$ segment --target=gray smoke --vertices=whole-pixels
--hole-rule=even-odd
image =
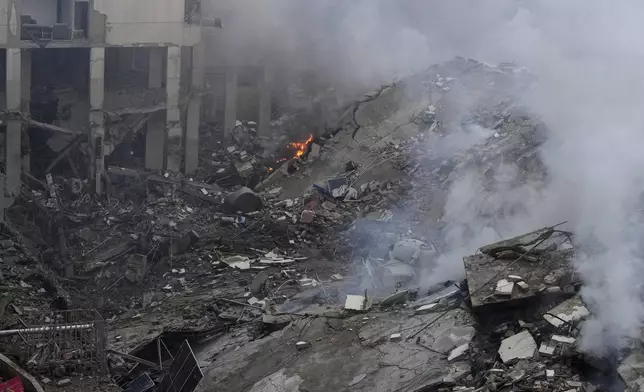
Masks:
[[[491,63],[514,61],[531,69],[538,77],[538,85],[521,96],[523,103],[546,123],[551,133],[541,152],[551,180],[545,190],[529,182],[519,186],[498,189],[485,200],[480,200],[481,178],[472,174],[454,182],[443,219],[472,227],[478,235],[467,238],[455,229],[447,234],[455,252],[442,257],[442,275],[459,274],[461,257],[484,243],[564,220],[577,234],[577,241],[588,249],[576,264],[586,283],[583,293],[593,308],[596,317],[584,326],[584,348],[597,352],[620,345],[621,338],[638,335],[644,309],[639,289],[643,280],[641,197],[644,186],[644,128],[644,78],[640,77],[644,64],[644,49],[639,38],[644,36],[644,3],[634,0],[611,2],[571,0],[567,1],[469,0],[432,1],[428,0],[248,0],[214,1],[213,8],[226,23],[221,41],[223,56],[239,60],[251,57],[296,72],[307,71],[350,96],[458,55]],[[493,221],[480,219],[482,209],[497,213],[510,205],[520,205],[519,210]],[[498,169],[510,179],[517,177],[514,166]]]

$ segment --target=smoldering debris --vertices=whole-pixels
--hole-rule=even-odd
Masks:
[[[624,369],[637,361],[637,345],[623,358],[595,358],[580,350],[580,329],[594,314],[594,303],[579,292],[584,283],[571,264],[578,252],[574,234],[557,225],[530,232],[534,227],[520,231],[510,223],[525,218],[526,188],[537,189],[550,180],[538,153],[547,136],[547,127],[514,102],[511,94],[532,78],[510,66],[494,67],[460,58],[386,87],[348,106],[340,130],[286,137],[285,148],[268,148],[250,121],[239,123],[231,140],[217,139],[211,125],[204,124],[200,155],[205,164],[192,176],[150,171],[113,162],[106,168],[107,190],[103,197],[94,194],[82,170],[72,178],[55,169],[45,178],[25,178],[20,196],[8,215],[15,228],[2,229],[2,272],[8,286],[20,294],[1,296],[0,349],[14,356],[28,370],[55,383],[99,373],[91,366],[58,366],[59,358],[76,365],[92,354],[122,388],[142,380],[159,386],[187,339],[205,377],[199,388],[217,383],[230,390],[246,390],[266,377],[284,377],[281,358],[298,356],[285,367],[298,379],[311,380],[320,369],[337,375],[338,389],[351,385],[367,389],[391,379],[393,389],[504,390],[515,388],[562,391],[601,388],[621,378],[635,386],[639,375]],[[109,351],[101,346],[72,346],[51,356],[47,347],[64,346],[69,341],[32,342],[29,359],[16,355],[28,331],[92,324],[95,335],[109,344]],[[72,322],[58,312],[91,308],[101,319]],[[482,95],[465,110],[451,101],[472,88]],[[357,359],[338,370],[324,367],[349,356]],[[315,358],[318,365],[294,367]],[[596,368],[605,378],[588,377]],[[501,92],[489,85],[513,86]],[[404,95],[405,105],[390,105]],[[239,358],[257,358],[244,366]],[[425,371],[428,362],[438,367]]]

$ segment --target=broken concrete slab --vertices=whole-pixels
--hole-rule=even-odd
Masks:
[[[405,290],[396,293],[384,299],[380,302],[380,307],[388,307],[397,304],[405,303],[407,299],[409,294],[409,290]]]
[[[251,268],[250,262],[250,258],[249,258],[245,256],[235,255],[237,256],[233,256],[222,259],[221,261],[233,268],[239,269],[242,270],[247,270]]]
[[[579,295],[577,295],[557,305],[544,314],[544,319],[553,326],[558,327],[579,321],[590,315],[590,312]]]
[[[506,280],[507,279],[502,279],[497,282],[497,283],[495,291],[495,295],[506,296],[511,296],[514,288],[514,282]]]
[[[617,372],[632,392],[633,391],[639,391],[644,390],[644,352],[640,350],[632,353],[625,358],[620,364],[617,369]]]
[[[571,261],[573,253],[571,249],[561,250],[553,249],[552,245],[544,248],[540,246],[529,252],[530,248],[543,240],[545,235],[550,233],[551,237],[546,237],[546,242],[567,240],[566,237],[550,231],[538,230],[538,231],[483,247],[482,253],[463,258],[471,301],[473,308],[489,304],[517,301],[534,296],[549,286],[543,280],[550,275],[556,275],[558,281],[565,276],[571,276],[573,269]],[[522,277],[525,284],[520,285],[521,290],[513,290],[509,295],[505,289],[503,295],[494,295],[500,278],[506,281],[512,280],[501,278],[511,276]],[[528,251],[530,258],[523,256]]]
[[[246,213],[257,211],[262,209],[263,203],[260,197],[250,189],[246,187],[243,187],[238,190],[226,196],[223,207],[226,213],[235,213],[239,211]]]
[[[537,348],[536,342],[530,333],[526,330],[521,332],[503,340],[499,349],[499,355],[504,363],[508,363],[516,359],[523,359],[532,358]]]
[[[344,307],[347,310],[359,311],[363,311],[367,310],[371,308],[372,298],[359,295],[347,295]]]

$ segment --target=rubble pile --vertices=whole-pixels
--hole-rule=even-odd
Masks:
[[[82,174],[70,177],[54,171],[41,179],[25,176],[21,193],[0,233],[0,267],[4,289],[0,295],[0,348],[45,385],[84,385],[89,377],[104,384],[108,373],[114,390],[131,390],[139,384],[165,391],[166,380],[179,375],[197,380],[190,390],[275,391],[278,384],[294,390],[421,391],[594,391],[618,384],[640,385],[643,375],[638,346],[614,359],[595,358],[579,350],[582,323],[593,314],[580,295],[583,282],[572,264],[577,251],[572,234],[559,224],[482,247],[473,255],[460,254],[464,273],[460,281],[445,281],[427,288],[427,283],[449,248],[446,230],[461,225],[465,234],[478,230],[445,211],[451,187],[470,176],[481,183],[472,199],[477,220],[496,223],[521,212],[522,199],[498,205],[488,199],[503,184],[505,192],[528,184],[538,190],[549,178],[537,152],[547,136],[547,127],[514,103],[513,94],[534,82],[528,71],[507,63],[497,67],[459,58],[365,95],[345,109],[341,128],[313,134],[306,130],[268,141],[252,121],[239,121],[228,140],[204,124],[200,138],[200,171],[193,176],[148,172],[113,164],[107,168],[106,196],[96,196]],[[183,374],[176,369],[180,361],[191,361],[193,373]],[[470,100],[463,111],[462,98]]]

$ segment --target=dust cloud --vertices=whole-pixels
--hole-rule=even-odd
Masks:
[[[644,78],[640,77],[644,64],[644,24],[644,2],[625,0],[619,2],[494,0],[483,2],[472,0],[429,1],[425,0],[245,0],[214,1],[213,8],[225,22],[222,43],[226,58],[239,60],[252,58],[297,72],[307,71],[347,95],[356,94],[458,55],[490,63],[514,61],[533,70],[539,82],[522,96],[523,103],[549,126],[549,138],[540,152],[550,180],[544,189],[527,183],[517,187],[500,189],[481,200],[481,179],[473,174],[457,180],[450,191],[444,217],[456,227],[466,226],[477,235],[466,237],[456,230],[445,234],[454,251],[441,257],[441,273],[446,276],[461,273],[461,257],[484,243],[565,220],[583,249],[576,264],[586,283],[583,294],[593,308],[596,317],[585,324],[582,344],[587,350],[599,353],[620,346],[623,338],[638,335],[644,312],[641,284],[644,279],[642,199],[644,188],[644,128]],[[517,177],[510,166],[499,171],[511,179]],[[521,206],[508,213],[509,206]]]

